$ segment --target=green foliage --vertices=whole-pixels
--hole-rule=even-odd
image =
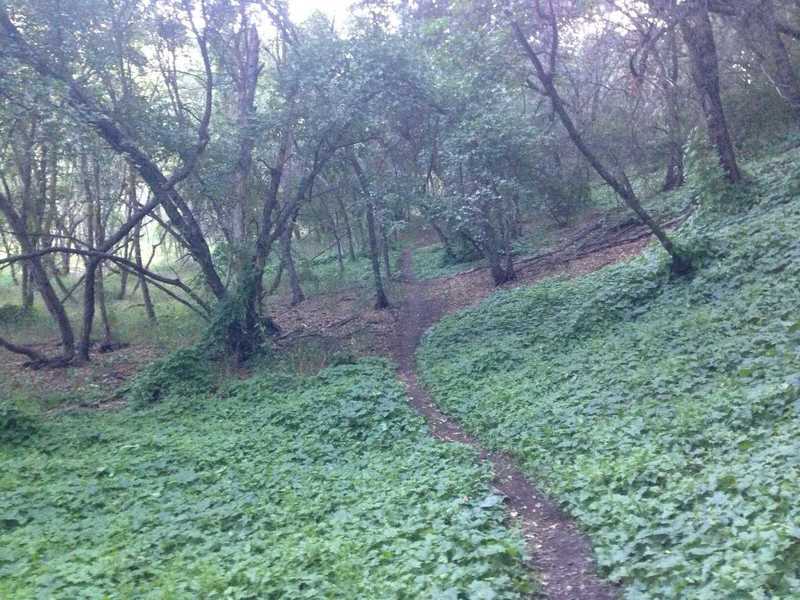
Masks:
[[[0,324],[4,324],[12,325],[27,317],[26,313],[21,306],[10,304],[0,305]]]
[[[634,260],[573,281],[549,280],[533,287],[498,293],[478,307],[447,318],[431,331],[419,356],[425,379],[440,403],[486,443],[509,452],[569,508],[593,538],[599,564],[610,579],[626,582],[626,598],[787,598],[800,596],[800,392],[798,353],[800,346],[800,203],[787,192],[787,183],[800,162],[797,151],[751,168],[761,175],[751,188],[754,206],[747,214],[701,214],[679,234],[679,244],[694,251],[697,272],[692,279],[669,281],[662,252],[658,248]]]
[[[523,578],[520,537],[507,531],[502,505],[489,506],[488,470],[475,464],[472,450],[435,441],[427,432],[423,420],[412,412],[392,371],[383,361],[365,361],[302,378],[271,372],[229,386],[226,398],[197,397],[193,402],[164,403],[136,412],[77,414],[54,419],[23,449],[0,448],[0,597],[7,598],[363,598],[519,598],[530,587]]]
[[[705,133],[696,127],[691,133],[685,149],[684,158],[686,173],[686,181],[695,199],[703,210],[721,212],[733,212],[747,207],[749,198],[746,184],[732,185],[726,178],[725,173],[719,161],[718,156],[711,146]]]
[[[414,248],[414,270],[417,277],[423,279],[427,279],[452,276],[487,264],[486,260],[478,256],[472,255],[464,256],[462,260],[449,256],[440,244],[423,247]],[[524,256],[534,254],[547,244],[553,241],[556,226],[549,224],[546,226],[512,241],[512,251],[514,256]]]
[[[435,245],[426,247],[414,249],[414,259],[413,263],[416,276],[423,279],[443,277],[454,275],[485,263],[485,260],[478,260],[458,262],[449,257],[441,245]]]
[[[154,362],[141,371],[123,390],[125,396],[134,406],[143,406],[164,400],[199,395],[210,392],[215,384],[209,369],[211,365],[207,351],[199,345],[177,350]]]
[[[20,408],[13,398],[5,397],[0,399],[0,443],[11,443],[18,442],[28,437],[35,431],[36,425],[36,421],[31,413]]]

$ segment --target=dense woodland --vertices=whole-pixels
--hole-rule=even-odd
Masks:
[[[341,23],[320,12],[300,21],[287,0],[0,0],[0,362],[0,456],[0,592],[1,597],[448,598],[795,598],[800,597],[800,382],[798,378],[800,174],[800,5],[788,0],[359,0]],[[509,454],[524,476],[570,515],[587,538],[600,583],[558,591],[529,541],[530,520],[508,519],[488,465],[474,462],[484,448]],[[87,379],[100,358],[145,348],[150,355],[111,389],[78,388],[57,400],[24,383],[39,378]],[[416,359],[426,394],[474,440],[465,445],[436,442],[405,399],[416,387]],[[426,294],[452,295],[453,280],[478,301],[477,278],[499,291],[465,312],[466,301],[425,305]],[[339,328],[364,322],[365,335],[331,342]],[[86,393],[101,404],[111,398],[114,410],[85,410]],[[343,290],[354,298],[355,313],[340,315]],[[391,364],[370,354],[389,354],[409,390],[397,381]],[[312,334],[322,313],[331,314],[321,335]],[[384,336],[398,352],[374,350]],[[395,333],[367,329],[382,319]]]

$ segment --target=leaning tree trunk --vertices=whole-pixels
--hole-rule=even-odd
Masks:
[[[719,156],[719,160],[729,182],[738,183],[742,177],[737,162],[733,143],[730,134],[721,97],[717,50],[707,4],[704,0],[693,0],[691,9],[680,21],[680,29],[689,52],[693,80],[700,98],[710,139]]]
[[[75,354],[75,343],[73,329],[63,305],[53,287],[50,281],[43,263],[39,256],[33,256],[28,262],[33,279],[39,291],[41,297],[48,311],[55,321],[59,330],[62,346],[62,356],[57,362],[65,364],[70,362]],[[24,254],[35,254],[34,246],[20,216],[11,204],[10,200],[0,191],[0,210],[4,215],[21,249]]]
[[[512,25],[516,39],[534,67],[538,79],[543,88],[544,94],[550,99],[552,107],[568,134],[573,143],[599,176],[603,179],[650,230],[671,258],[671,268],[674,274],[684,274],[691,270],[691,263],[676,247],[663,229],[642,206],[629,181],[624,175],[618,178],[604,165],[586,142],[570,116],[558,91],[551,73],[546,71],[540,57],[531,46],[518,23],[513,21]]]

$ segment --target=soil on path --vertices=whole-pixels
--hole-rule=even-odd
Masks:
[[[442,413],[419,382],[416,374],[415,351],[425,331],[448,311],[447,301],[436,291],[437,280],[417,280],[414,276],[411,251],[407,249],[402,258],[405,300],[400,309],[397,331],[390,341],[390,352],[399,366],[399,376],[406,385],[410,401],[414,408],[426,418],[432,433],[438,439],[470,445],[478,451],[481,460],[491,462],[494,475],[494,486],[505,496],[508,513],[521,527],[531,561],[530,565],[541,585],[541,593],[550,600],[603,600],[617,597],[617,589],[597,576],[590,542],[577,528],[575,524],[558,506],[531,483],[508,456],[486,450],[455,421]]]

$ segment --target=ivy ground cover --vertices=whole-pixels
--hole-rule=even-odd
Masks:
[[[221,394],[174,398],[144,409],[43,418],[28,439],[0,443],[0,598],[517,598],[529,588],[522,563],[520,538],[503,525],[503,508],[487,486],[488,472],[475,464],[471,449],[432,440],[421,419],[409,410],[403,391],[387,364],[376,360],[335,367],[307,379],[267,373],[231,386]]]
[[[789,155],[758,167],[761,174],[751,186],[750,207],[731,214],[702,210],[677,240],[692,253],[698,269],[692,278],[670,280],[663,256],[655,250],[632,261],[573,281],[555,280],[495,295],[479,306],[445,319],[428,335],[418,356],[425,380],[438,402],[488,445],[514,453],[526,471],[564,502],[594,540],[598,561],[606,576],[624,583],[626,598],[800,598],[800,236],[800,205],[793,191],[798,157]]]

